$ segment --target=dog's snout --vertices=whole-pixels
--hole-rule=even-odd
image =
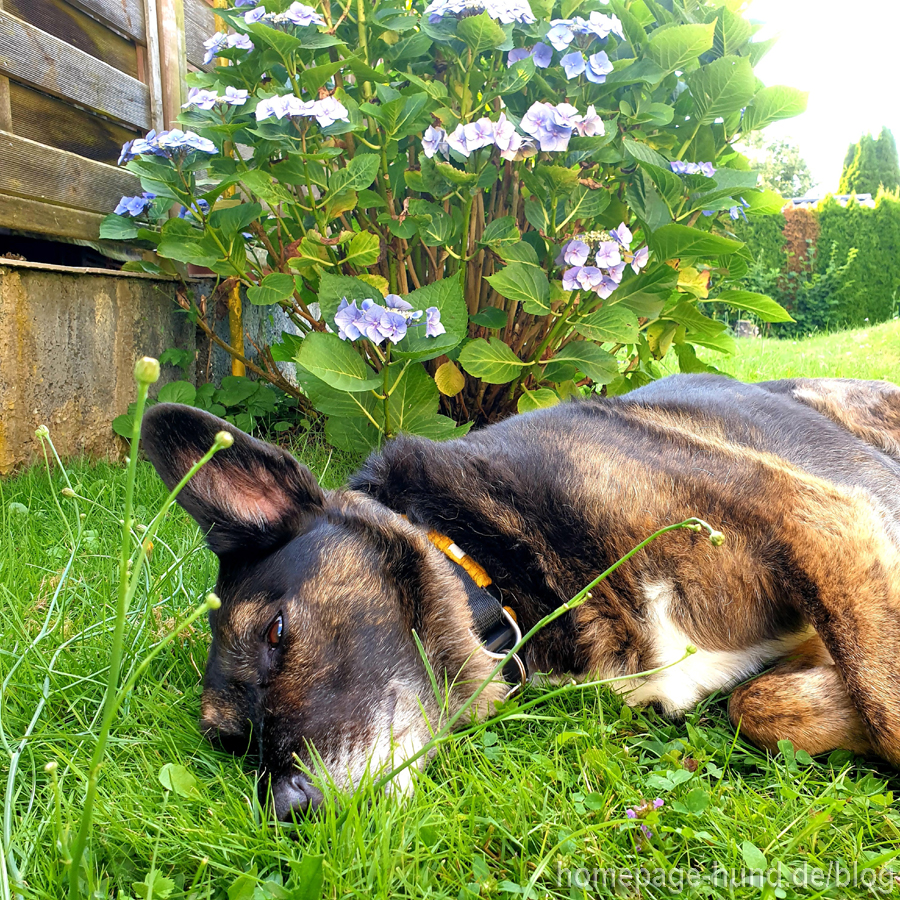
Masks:
[[[307,778],[300,772],[295,772],[277,779],[273,778],[271,783],[272,799],[277,820],[287,822],[304,817],[315,811],[322,801],[324,795],[309,782]]]

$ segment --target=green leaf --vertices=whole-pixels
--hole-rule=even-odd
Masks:
[[[540,262],[537,253],[532,245],[525,241],[521,241],[510,245],[503,244],[497,248],[497,252],[504,261],[509,264],[517,262],[540,267]]]
[[[195,798],[200,796],[195,777],[187,768],[179,764],[167,763],[159,771],[159,781],[166,790],[173,791],[181,797],[190,798]]]
[[[122,414],[113,419],[111,425],[114,432],[118,435],[126,439],[131,439],[133,433],[134,419],[131,414]]]
[[[695,815],[701,815],[708,808],[710,800],[709,795],[702,787],[697,787],[690,791],[684,798],[684,804],[689,813]]]
[[[431,419],[437,414],[440,394],[436,383],[420,363],[395,362],[388,365],[385,380],[385,390],[389,392],[387,421],[391,436],[401,432],[419,434],[417,426]]]
[[[513,64],[503,76],[491,96],[508,96],[519,92],[534,77],[536,70],[533,60],[530,56]]]
[[[508,315],[506,311],[497,307],[489,306],[484,308],[474,315],[469,316],[469,321],[475,324],[492,329],[499,329],[505,327],[508,321]]]
[[[531,197],[524,202],[524,209],[526,220],[534,227],[536,231],[545,235],[550,233],[551,229],[551,222],[549,212],[539,198],[535,197]]]
[[[518,358],[507,345],[497,338],[491,338],[490,342],[479,338],[467,343],[460,354],[459,361],[466,372],[491,384],[504,384],[513,380],[529,363]]]
[[[733,55],[742,50],[753,35],[755,28],[744,16],[734,13],[725,6],[718,10],[713,50],[717,56]]]
[[[521,302],[526,313],[546,316],[551,311],[550,302],[550,284],[543,270],[521,263],[511,263],[499,272],[486,279],[501,297],[511,300]]]
[[[299,384],[315,408],[326,415],[346,418],[363,417],[379,427],[383,426],[383,404],[371,391],[351,392],[335,389],[303,368],[297,367],[296,376]]]
[[[744,840],[741,846],[741,850],[744,861],[749,868],[753,870],[760,871],[765,870],[768,864],[767,859],[761,850],[749,841]]]
[[[715,256],[734,253],[743,246],[741,242],[702,231],[698,229],[676,224],[671,224],[657,230],[650,238],[650,246],[660,261],[687,257]]]
[[[666,72],[684,69],[686,64],[693,61],[712,48],[716,24],[712,22],[708,24],[689,24],[657,29],[651,35],[644,48],[646,56],[655,62]]]
[[[653,232],[672,222],[672,215],[669,207],[663,199],[646,171],[641,171],[634,174],[626,189],[626,200],[629,206],[646,226],[649,231]],[[655,169],[662,179],[663,170]],[[650,170],[656,167],[645,167]]]
[[[636,314],[621,303],[617,303],[610,306],[606,306],[574,321],[573,328],[577,333],[594,341],[605,343],[616,343],[627,344],[637,342],[639,331],[639,322]]]
[[[523,388],[523,393],[519,398],[517,402],[517,409],[519,413],[524,413],[540,409],[547,408],[560,404],[560,399],[556,392],[547,388],[543,388],[532,391]]]
[[[222,232],[230,241],[237,233],[245,231],[250,224],[260,218],[262,214],[262,206],[258,203],[246,203],[230,201],[223,201],[231,204],[226,206],[218,206],[212,210],[209,221],[212,227]]]
[[[424,362],[446,353],[456,347],[465,336],[468,322],[467,311],[459,278],[445,278],[412,292],[403,298],[417,310],[426,310],[432,306],[438,309],[446,333],[433,337],[426,337],[424,325],[409,327],[406,337],[395,345],[392,351],[395,358]]]
[[[378,260],[380,253],[380,239],[377,235],[367,232],[361,232],[354,235],[347,246],[346,255],[344,262],[358,269],[374,265]]]
[[[547,362],[543,375],[544,380],[555,382],[570,380],[576,371],[582,372],[596,384],[607,384],[618,375],[618,366],[615,357],[594,343],[583,341],[572,341],[555,354],[553,358]]]
[[[327,421],[325,427],[325,435],[328,442],[339,450],[354,453],[368,453],[378,445],[381,432],[366,419],[358,418],[343,418],[336,416],[330,416]]]
[[[108,215],[101,221],[99,235],[100,239],[105,240],[121,241],[134,240],[138,235],[138,227],[131,218],[119,215],[113,213]]]
[[[790,322],[795,321],[782,306],[767,296],[757,293],[741,290],[727,290],[722,292],[714,300],[755,314],[764,322]]]
[[[170,897],[176,886],[173,880],[163,876],[159,871],[155,871],[148,873],[143,881],[133,883],[133,887],[135,895],[142,900],[152,897],[155,900],[166,900]]]
[[[622,146],[627,156],[639,163],[644,163],[664,169],[670,169],[669,161],[664,157],[645,143],[624,138],[622,141]]]
[[[324,884],[324,856],[305,854],[299,862],[291,861],[292,876],[290,886],[290,894],[291,900],[321,900]]]
[[[250,873],[239,875],[237,879],[228,887],[227,892],[228,900],[255,900],[256,892],[258,881],[255,865]]]
[[[645,83],[651,85],[659,84],[665,78],[668,73],[656,63],[649,59],[644,58],[636,61],[628,59],[614,62],[615,68],[613,72],[607,76],[606,84],[619,86],[637,83]]]
[[[578,185],[565,203],[565,217],[559,225],[560,228],[571,222],[579,220],[588,220],[599,216],[610,203],[610,195],[607,191],[600,189],[591,189],[583,185]]]
[[[328,183],[329,195],[335,195],[343,191],[358,191],[368,188],[375,179],[380,163],[380,159],[376,154],[364,153],[353,157],[345,167],[332,174]]]
[[[742,132],[747,133],[762,129],[773,122],[799,115],[807,109],[808,93],[791,87],[777,85],[764,88],[758,92],[745,112],[742,122]]]
[[[297,363],[335,389],[355,392],[380,389],[382,385],[382,379],[365,363],[357,350],[351,345],[341,340],[336,334],[321,332],[312,332],[304,338],[297,356]]]
[[[522,240],[514,216],[504,216],[491,221],[485,229],[479,243],[483,245],[498,247],[503,244],[516,243]]]
[[[639,317],[655,318],[662,309],[664,303],[677,285],[677,272],[668,265],[660,264],[646,268],[636,276],[630,269],[626,269],[626,275],[609,302],[627,307]]]
[[[487,50],[500,47],[506,40],[506,36],[500,25],[489,16],[487,11],[475,16],[469,16],[460,20],[456,29],[457,35],[475,55]]]
[[[432,162],[437,173],[452,184],[461,185],[470,185],[476,183],[478,179],[477,173],[469,173],[457,168],[450,163],[441,160],[433,159]]]
[[[686,77],[694,100],[693,116],[695,124],[712,124],[717,118],[726,116],[746,106],[753,97],[756,90],[756,78],[749,60],[743,57],[725,56],[701,67]]]
[[[277,272],[265,276],[259,286],[248,287],[247,294],[248,300],[254,305],[264,306],[271,305],[287,299],[294,294],[295,286],[294,278],[289,274]]]
[[[190,383],[186,381],[174,381],[167,384],[163,385],[158,394],[157,399],[160,402],[171,403],[178,403],[188,405],[193,405],[195,401],[197,392],[195,387]]]

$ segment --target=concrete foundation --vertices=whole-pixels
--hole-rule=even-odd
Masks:
[[[33,433],[39,424],[47,425],[60,455],[102,455],[117,450],[117,440],[109,423],[135,399],[133,364],[140,355],[157,356],[170,346],[196,350],[195,327],[174,303],[176,282],[150,276],[93,269],[73,269],[34,263],[0,260],[0,475],[37,460],[41,448]],[[155,387],[184,376],[174,367],[164,367],[164,376]],[[198,282],[190,289],[208,291],[209,284]]]

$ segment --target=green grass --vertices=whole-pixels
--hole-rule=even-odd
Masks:
[[[578,870],[650,870],[651,886],[621,888],[620,895],[648,897],[868,897],[866,887],[793,886],[806,867],[812,880],[863,862],[900,852],[900,818],[891,793],[900,783],[891,769],[838,752],[815,760],[787,751],[771,758],[734,735],[721,697],[713,699],[676,726],[650,711],[630,710],[606,689],[574,690],[526,710],[522,706],[542,693],[531,687],[512,716],[459,733],[423,773],[413,799],[344,797],[343,812],[330,808],[292,836],[259,814],[250,766],[211,749],[198,734],[200,682],[209,638],[203,625],[177,640],[156,659],[120,714],[100,780],[90,858],[94,896],[259,900],[266,898],[517,897],[537,874],[535,897],[614,896],[610,883],[578,889]],[[0,703],[0,783],[4,784],[0,897],[55,898],[63,896],[65,834],[77,826],[86,769],[98,723],[116,592],[116,562],[125,471],[116,465],[81,463],[69,475],[90,503],[59,498],[69,528],[55,504],[63,477],[37,468],[0,484],[0,678],[5,679]],[[194,522],[176,509],[158,534],[149,576],[130,614],[124,676],[178,619],[190,612],[215,582],[215,560],[201,545]],[[747,341],[730,371],[750,380],[802,374],[900,378],[900,323],[804,342]],[[328,488],[343,483],[352,462],[311,441],[297,452]],[[165,495],[150,466],[138,466],[137,521],[146,523]],[[741,870],[763,862],[788,878],[777,891],[741,880]],[[187,767],[197,791],[165,791],[158,774],[167,762]],[[657,796],[666,804],[642,821],[654,834],[648,840],[624,811]],[[58,764],[59,794],[44,768],[51,761]],[[148,892],[145,878],[152,869],[165,879]],[[84,515],[80,542],[70,541],[79,514]],[[723,870],[736,872],[734,885],[722,886]]]
[[[804,339],[784,340],[763,338],[738,340],[738,353],[733,357],[725,357],[710,351],[702,351],[698,354],[708,363],[743,381],[757,381],[781,378],[806,377],[829,377],[871,379],[876,380],[885,379],[900,383],[900,320],[896,319],[890,322],[866,328],[819,335]]]

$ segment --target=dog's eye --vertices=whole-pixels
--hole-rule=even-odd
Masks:
[[[283,617],[281,613],[279,613],[268,628],[267,639],[270,647],[274,647],[278,646],[281,640],[283,632]]]

